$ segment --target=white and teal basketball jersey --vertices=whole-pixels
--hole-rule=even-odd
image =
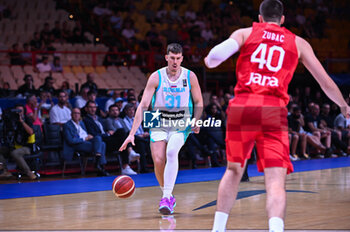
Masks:
[[[152,110],[156,111],[158,108],[161,113],[161,118],[162,122],[170,123],[168,121],[174,121],[178,120],[186,122],[187,120],[192,118],[193,108],[192,98],[191,93],[190,74],[190,70],[189,70],[181,66],[181,73],[177,80],[173,81],[169,80],[166,70],[166,66],[157,71],[159,79],[158,87],[155,92],[152,99]],[[184,131],[189,129],[183,126],[179,125],[173,123],[171,128],[180,131]]]

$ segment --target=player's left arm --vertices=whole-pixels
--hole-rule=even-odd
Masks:
[[[191,70],[190,75],[191,93],[193,102],[194,104],[194,115],[195,121],[196,121],[201,118],[201,117],[203,110],[203,100],[201,92],[201,89],[196,75]],[[193,129],[195,133],[199,133],[199,128],[196,127]]]

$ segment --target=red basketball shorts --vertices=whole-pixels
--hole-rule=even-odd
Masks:
[[[293,172],[293,167],[289,157],[289,144],[288,133],[287,110],[282,100],[276,97],[260,95],[247,94],[237,96],[230,101],[227,111],[226,151],[227,155],[227,161],[232,162],[241,163],[242,167],[247,159],[249,159],[254,145],[256,145],[257,153],[257,161],[258,171],[263,172],[265,168],[274,167],[282,167],[287,168],[287,173]]]

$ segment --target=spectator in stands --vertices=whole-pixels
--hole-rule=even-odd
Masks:
[[[103,3],[98,3],[93,9],[93,13],[97,16],[104,16],[111,15],[113,12],[109,9],[105,7]]]
[[[141,169],[141,173],[145,173],[148,172],[147,168],[147,164],[146,157],[148,149],[150,145],[149,133],[144,131],[144,130],[141,125],[140,125],[135,134],[135,142],[136,150],[141,156],[140,161]],[[124,127],[126,133],[128,134],[130,131],[134,120],[135,112],[136,108],[134,104],[128,103],[124,108],[124,112],[125,116],[123,120],[124,124],[122,124]],[[116,111],[117,111],[116,107],[112,108]]]
[[[297,8],[296,17],[296,21],[302,28],[303,26],[306,22],[306,18],[303,12],[303,9],[301,8]]]
[[[4,82],[2,88],[0,90],[0,97],[4,98],[11,97],[12,93],[11,94],[10,86],[9,82]]]
[[[104,64],[105,66],[116,65],[114,66],[119,66],[123,64],[123,59],[116,53],[118,53],[118,49],[117,45],[114,45],[110,47],[108,52],[109,52],[105,57]]]
[[[46,41],[51,39],[51,34],[52,36],[50,28],[49,23],[44,23],[43,29],[40,33],[40,37],[41,41]]]
[[[96,115],[96,111],[97,107],[95,101],[88,101],[86,105],[87,116],[83,120],[87,129],[88,133],[94,136],[101,136],[103,141],[107,144],[107,153],[113,153],[118,151],[118,149],[122,144],[127,135],[124,131],[124,133],[120,130],[116,133],[112,131],[105,131],[103,127],[103,122],[101,118]],[[133,175],[138,174],[132,170],[128,164],[130,156],[130,160],[134,160],[141,156],[135,152],[130,146],[127,150],[121,152],[123,168],[122,166],[122,174],[129,175]]]
[[[60,89],[61,90],[65,91],[68,95],[68,97],[69,99],[73,97],[74,97],[74,91],[70,88],[69,83],[68,81],[64,81],[61,86]]]
[[[64,124],[71,119],[71,110],[67,107],[68,101],[68,95],[65,91],[61,90],[58,94],[58,104],[57,104],[51,108],[50,113],[50,123],[53,124],[58,124],[62,126]]]
[[[85,37],[87,36],[85,36],[80,28],[75,28],[74,27],[73,32],[72,36],[69,39],[68,41],[73,44],[79,43],[80,44],[90,43],[92,42]]]
[[[56,92],[55,88],[53,87],[54,81],[54,79],[50,76],[49,76],[45,78],[44,84],[40,86],[38,90],[40,91],[38,92],[46,91],[50,93],[52,97],[53,96],[54,96]]]
[[[138,103],[136,99],[135,95],[131,94],[129,94],[127,98],[127,101],[122,102],[121,112],[122,110],[120,117],[124,118],[125,117],[125,113],[124,108],[127,104],[131,104],[134,105],[135,109],[136,107],[137,109]]]
[[[109,106],[108,111],[108,116],[106,119],[105,127],[106,131],[115,131],[119,129],[123,129],[124,131],[125,124],[124,126],[124,121],[123,119],[119,117],[120,112],[118,106],[115,104],[113,104]]]
[[[339,113],[336,118],[335,117],[334,124],[335,128],[341,131],[342,135],[342,140],[346,142],[349,147],[350,145],[350,119],[345,117],[342,113]],[[348,146],[348,152],[346,153],[350,154],[350,151]]]
[[[160,34],[155,24],[151,24],[150,27],[150,28],[146,33],[145,37],[145,41],[143,41],[143,45],[142,45],[145,50],[148,49],[148,50],[153,49],[156,47],[162,46],[162,43],[160,38]]]
[[[164,3],[162,2],[158,9],[156,13],[156,22],[160,23],[164,23],[165,20],[167,16],[168,12],[165,6],[164,7]]]
[[[209,115],[211,112],[211,106],[212,104],[216,105],[217,109],[217,113],[220,114],[220,118],[225,119],[226,117],[225,113],[222,109],[222,107],[217,96],[218,95],[212,94],[209,101],[209,105],[205,108],[205,113]]]
[[[120,94],[117,91],[113,91],[112,94],[111,98],[108,99],[105,104],[105,112],[108,112],[110,106],[114,104],[115,104],[117,99],[120,98]]]
[[[225,93],[224,96],[224,104],[222,106],[222,110],[225,114],[226,117],[226,111],[228,107],[229,101],[234,97],[229,93]]]
[[[320,112],[319,105],[315,103],[311,109],[311,111],[305,118],[305,128],[308,132],[317,137],[321,140],[324,140],[324,145],[326,148],[325,153],[325,157],[329,157],[332,155],[331,142],[331,132],[327,130],[320,127],[320,119],[319,114]]]
[[[295,132],[291,130],[290,130],[288,134],[289,141],[290,147],[290,152],[289,156],[291,161],[295,161],[300,160],[299,156],[296,154],[297,148],[298,142],[299,144],[299,135]],[[305,143],[306,141],[306,134],[305,137]]]
[[[35,72],[44,73],[50,73],[51,71],[51,65],[49,63],[48,58],[47,56],[43,56],[42,59],[42,61],[38,63],[34,69]]]
[[[16,43],[12,45],[12,49],[9,53],[8,55],[10,58],[10,64],[13,65],[23,65],[24,63],[23,59],[22,58],[21,53],[19,51],[19,47],[18,43]]]
[[[109,173],[105,170],[104,165],[107,163],[105,153],[106,155],[106,146],[101,137],[97,135],[98,136],[93,136],[87,133],[87,130],[84,124],[80,119],[81,117],[79,108],[72,109],[71,119],[63,125],[64,144],[63,151],[63,156],[65,160],[72,160],[74,152],[79,152],[92,153],[96,156],[95,165],[98,171],[98,176],[109,176]]]
[[[198,150],[201,152],[202,156],[207,156],[211,157],[216,154],[213,153],[215,152],[210,152],[207,147],[208,146],[204,146],[200,141],[197,134],[191,133],[190,134],[186,141],[186,147],[191,160],[191,165],[192,169],[196,169],[197,168],[196,161],[199,160],[203,160],[203,158],[198,154],[196,154],[196,150]],[[215,161],[215,156],[214,159]]]
[[[51,95],[50,93],[46,91],[42,91],[41,93],[40,91],[40,96],[39,103],[41,103],[39,109],[38,116],[42,122],[46,122],[44,121],[49,120],[49,114],[50,110],[54,105],[54,101],[53,103]]]
[[[62,24],[61,34],[62,38],[63,41],[68,42],[71,37],[72,32],[71,31],[68,27],[68,25],[66,21],[63,21]]]
[[[86,82],[81,85],[81,89],[85,88],[86,87],[90,88],[88,89],[91,90],[98,92],[96,91],[98,91],[98,87],[94,81],[95,76],[94,75],[93,73],[88,73],[86,76]]]
[[[56,57],[58,56],[54,57],[53,63],[51,65],[51,71],[54,72],[58,72],[62,73],[63,72],[63,68],[60,62],[60,57]]]
[[[88,92],[90,91],[89,87],[85,86],[87,87],[81,87],[80,93],[81,94],[76,97],[75,107],[80,108],[78,109],[82,109],[86,104],[88,100]]]
[[[180,26],[180,27],[177,32],[179,41],[181,41],[185,44],[188,44],[190,40],[190,36],[188,32],[187,24],[186,23],[182,23]]]
[[[12,177],[12,174],[8,171],[6,159],[5,159],[3,154],[2,153],[3,147],[0,147],[0,179],[7,179]]]
[[[11,9],[10,11],[9,7],[2,4],[0,4],[0,19],[6,18],[10,18],[11,14]]]
[[[29,137],[34,133],[33,128],[33,124],[31,118],[26,116],[24,112],[25,108],[21,105],[16,105],[15,110],[19,110],[18,117],[16,124],[16,128],[14,132],[14,149],[11,144],[11,146],[4,146],[0,147],[0,157],[9,154],[13,160],[14,159],[19,169],[25,174],[32,180],[39,179],[31,170],[24,158],[24,155],[28,155],[31,154],[31,149],[27,142]],[[8,128],[4,130],[12,130],[15,128]],[[6,170],[6,166],[3,168]]]
[[[184,18],[185,16],[185,21],[195,21],[196,19],[196,13],[193,8],[191,4],[190,4],[188,8],[187,6],[185,13]]]
[[[308,86],[307,85],[304,89],[304,91],[301,96],[302,102],[302,112],[309,113],[311,109],[309,109],[309,104],[312,103],[311,96],[311,88]]]
[[[155,13],[152,9],[152,5],[151,2],[149,2],[145,5],[147,6],[143,9],[142,9],[141,13],[145,16],[147,22],[149,23],[153,23],[155,20]]]
[[[174,23],[168,23],[166,29],[161,32],[162,36],[167,39],[167,40],[162,42],[162,38],[158,36],[160,35],[158,34],[157,36],[151,37],[151,43],[152,47],[160,47],[164,48],[166,45],[167,44],[174,43],[179,41],[178,37],[178,33],[176,29],[176,24]],[[154,25],[153,30],[157,29],[156,28]],[[154,34],[154,32],[158,33],[157,31],[153,31]],[[147,37],[147,34],[146,35]]]
[[[120,97],[116,99],[115,103],[119,109],[120,113],[121,112],[124,100],[123,102],[123,98],[120,98]]]
[[[96,101],[97,96],[97,92],[94,90],[90,90],[87,95],[88,97],[88,101],[91,101],[95,102],[95,103],[97,107],[96,114],[100,117],[104,118],[108,115],[98,106],[98,103]],[[85,116],[86,112],[85,106],[84,109],[84,113],[81,114],[84,116]]]
[[[123,20],[122,16],[121,16],[119,11],[118,11],[114,13],[113,13],[110,18],[110,22],[112,26],[113,29],[119,30],[121,29],[123,24]]]
[[[17,92],[19,94],[23,97],[25,97],[32,94],[35,94],[36,92],[33,82],[34,82],[33,78],[30,74],[26,74],[23,79],[25,83],[24,84],[20,86]]]
[[[44,44],[40,38],[40,36],[38,32],[34,32],[34,36],[30,43],[32,51],[40,51],[44,50]]]
[[[346,156],[346,154],[348,151],[348,143],[343,142],[342,137],[342,131],[337,128],[334,127],[334,121],[335,117],[333,117],[330,113],[330,106],[327,102],[322,105],[320,116],[320,128],[328,131],[331,132],[331,136],[332,146],[333,146],[337,149],[338,153],[338,155],[342,156]]]
[[[204,27],[201,31],[201,36],[204,40],[208,42],[214,39],[214,37],[213,33],[211,29],[211,25],[210,22],[206,22]]]
[[[204,135],[205,139],[205,144],[207,144],[209,150],[214,153],[211,157],[212,166],[217,167],[221,166],[219,163],[217,158],[219,154],[217,152],[218,149],[222,149],[225,147],[222,128],[220,127],[203,127],[201,130],[202,135]],[[209,105],[208,104],[207,110],[208,108],[205,119],[220,120],[222,120],[221,121],[223,125],[224,120],[224,116],[223,118],[222,115],[218,110],[217,104],[213,103]]]
[[[182,19],[179,15],[179,6],[180,5],[176,4],[170,9],[169,14],[170,22],[171,24],[175,24],[181,22],[182,20]],[[175,42],[177,42],[176,40]]]
[[[29,45],[28,43],[24,43],[23,46],[23,51],[25,51],[21,53],[22,61],[23,59],[23,64],[26,65],[26,64],[31,65],[32,63],[32,53],[30,52]]]
[[[127,39],[131,39],[135,37],[136,32],[134,28],[133,27],[132,22],[128,21],[126,21],[121,33],[124,38]]]
[[[35,95],[29,95],[26,100],[25,110],[26,116],[32,120],[33,124],[34,125],[38,125],[42,130],[42,125],[43,125],[41,120],[39,117],[39,109],[40,109],[42,104],[45,104],[42,102],[38,103],[37,99]]]
[[[302,113],[301,115],[301,110],[297,105],[292,108],[291,116],[290,114],[288,117],[288,122],[289,134],[294,137],[295,137],[296,140],[300,141],[300,155],[299,157],[296,153],[297,145],[299,144],[294,144],[294,146],[291,150],[290,158],[294,161],[298,160],[301,158],[305,159],[309,159],[310,158],[308,154],[306,153],[307,143],[307,136],[309,136],[305,133],[303,133],[302,126],[304,126],[304,121]]]
[[[59,21],[55,21],[54,26],[54,27],[51,31],[51,35],[53,35],[54,41],[55,42],[61,42],[62,40],[62,36],[60,23]]]

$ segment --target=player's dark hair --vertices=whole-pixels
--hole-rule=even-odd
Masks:
[[[168,55],[170,51],[171,52],[175,54],[183,53],[183,50],[181,45],[177,43],[172,43],[168,45],[167,48],[167,53]]]
[[[265,22],[273,22],[280,23],[281,18],[284,10],[282,2],[278,0],[264,0],[260,5],[259,11],[263,18]]]

